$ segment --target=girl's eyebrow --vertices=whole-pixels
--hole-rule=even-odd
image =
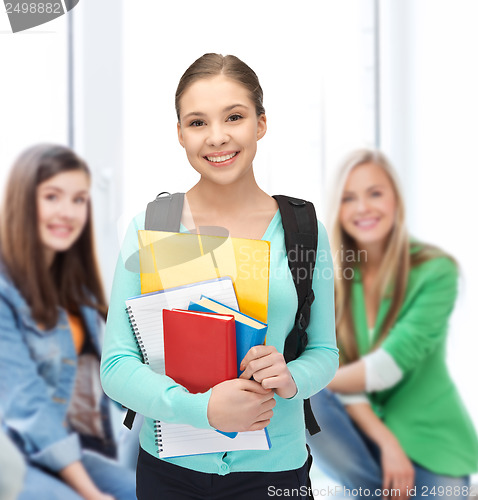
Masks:
[[[59,191],[57,192],[61,192],[64,190],[56,186],[49,185],[45,186],[39,187],[40,191],[50,190]]]
[[[371,191],[378,188],[382,188],[385,186],[378,184],[377,185],[373,185],[367,188],[366,191]],[[344,189],[343,195],[353,195],[356,193],[353,191],[345,191]]]
[[[223,110],[224,113],[228,112],[235,108],[240,107],[248,109],[247,108],[247,106],[243,104],[239,103],[225,107]],[[188,119],[186,118],[191,117],[195,116],[198,117],[202,117],[206,116],[206,114],[202,112],[196,111],[187,114],[182,118],[184,119]]]
[[[370,191],[378,188],[382,188],[385,186],[378,184],[376,185],[374,185],[368,188],[367,187],[367,191]]]
[[[65,191],[64,190],[56,186],[42,186],[44,187],[40,188],[40,191],[46,191],[51,190],[57,192],[62,193]],[[87,190],[81,190],[76,192],[75,191],[74,195],[87,194],[90,192]]]
[[[237,107],[247,108],[247,106],[243,104],[239,103],[235,104],[234,104],[225,108],[224,108],[223,112],[227,112],[232,110],[233,109]]]

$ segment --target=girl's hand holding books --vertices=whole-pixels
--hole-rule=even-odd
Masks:
[[[240,369],[244,370],[240,377],[242,379],[250,379],[251,377],[256,381],[261,384],[264,389],[273,389],[276,394],[281,397],[287,399],[293,397],[297,392],[297,388],[294,380],[289,370],[282,354],[278,352],[275,346],[259,345],[251,348],[241,362]]]
[[[252,380],[245,380],[239,378],[222,382],[213,387],[207,410],[207,415],[210,425],[223,432],[233,432],[252,431],[264,429],[269,424],[273,414],[272,410],[276,403],[274,399],[274,391],[262,387],[260,383]]]

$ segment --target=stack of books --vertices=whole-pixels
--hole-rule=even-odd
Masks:
[[[240,363],[250,348],[264,343],[267,325],[239,311],[232,278],[223,277],[141,295],[127,300],[126,306],[132,329],[145,361],[155,371],[167,375],[192,393],[205,392],[218,383],[238,377],[240,373]],[[175,424],[155,420],[155,437],[158,444],[158,457],[165,458],[197,454],[243,450],[267,450],[271,445],[267,430],[229,433],[207,429],[198,429],[185,424]]]

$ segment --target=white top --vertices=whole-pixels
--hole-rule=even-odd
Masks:
[[[349,394],[336,394],[343,405],[348,405],[368,402],[367,393],[384,390],[394,386],[403,378],[403,372],[391,355],[381,348],[375,351],[366,355],[362,358],[365,363],[365,392]],[[370,327],[369,332],[372,336],[374,329]]]

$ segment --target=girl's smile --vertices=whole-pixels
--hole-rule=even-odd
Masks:
[[[212,164],[216,167],[225,166],[229,165],[233,163],[237,157],[240,151],[228,152],[223,150],[222,152],[212,153],[209,154],[204,157],[208,162]]]
[[[380,217],[376,217],[378,218],[366,218],[357,220],[353,223],[362,230],[369,230],[375,228],[375,227],[378,223],[380,221]]]

